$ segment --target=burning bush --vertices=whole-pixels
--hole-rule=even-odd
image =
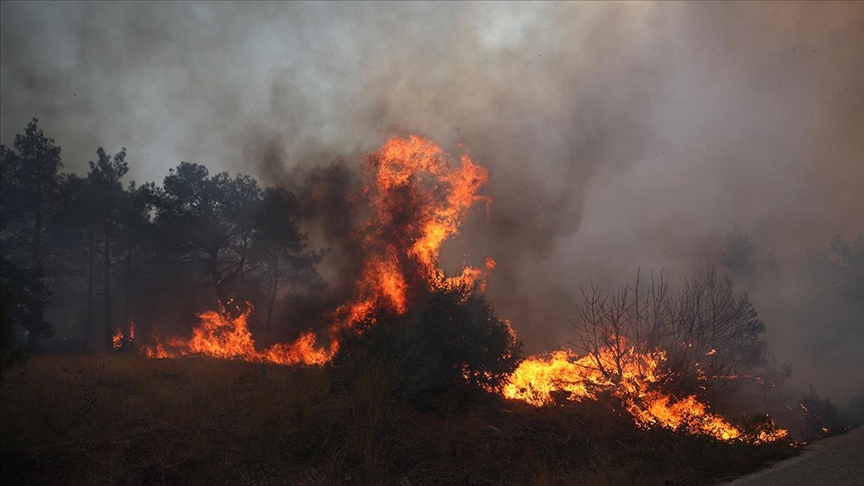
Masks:
[[[432,289],[421,292],[414,305],[403,314],[387,311],[368,315],[358,323],[355,333],[345,337],[333,361],[334,366],[344,369],[348,376],[353,376],[365,369],[379,367],[390,371],[394,381],[394,392],[417,403],[425,402],[434,397],[455,397],[461,399],[478,390],[496,391],[500,390],[508,376],[515,370],[522,356],[522,343],[518,341],[508,323],[499,319],[485,298],[464,285],[436,285]]]
[[[572,323],[577,333],[574,346],[592,359],[590,365],[606,378],[619,381],[624,371],[627,358],[632,354],[644,355],[661,349],[665,354],[663,383],[668,390],[680,394],[692,394],[715,398],[733,391],[739,383],[737,378],[763,369],[766,363],[764,338],[765,326],[759,318],[747,296],[736,291],[730,278],[709,266],[706,271],[685,281],[677,296],[673,293],[668,278],[662,274],[657,280],[652,274],[645,286],[637,272],[635,283],[627,283],[616,289],[609,290],[594,286],[584,293],[576,321]]]
[[[642,288],[638,273],[635,285],[628,284],[611,292],[595,286],[583,293],[584,301],[574,326],[579,334],[574,345],[584,353],[581,357],[568,348],[542,356],[533,356],[523,361],[503,389],[504,396],[540,406],[554,404],[560,399],[578,401],[593,399],[606,392],[618,398],[640,426],[665,428],[712,436],[723,441],[741,440],[754,443],[772,442],[786,437],[787,432],[777,428],[767,415],[744,429],[739,429],[709,407],[707,399],[733,389],[740,374],[761,365],[764,360],[763,325],[746,296],[735,294],[731,280],[709,268],[706,273],[686,282],[678,298],[672,296],[667,278],[651,279],[647,288]]]

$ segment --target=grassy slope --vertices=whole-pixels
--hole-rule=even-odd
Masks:
[[[662,430],[640,431],[609,402],[594,402],[539,409],[522,404],[493,399],[461,411],[438,408],[436,413],[421,413],[390,398],[386,377],[374,372],[359,376],[349,391],[332,384],[329,369],[293,368],[205,359],[151,360],[131,355],[41,356],[3,374],[0,402],[0,445],[3,484],[309,484],[692,484],[745,472],[769,460],[795,454],[784,444],[765,447],[721,443]]]

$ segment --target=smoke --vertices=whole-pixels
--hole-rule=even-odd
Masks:
[[[854,3],[668,3],[652,4],[562,3],[497,4],[291,3],[2,3],[0,95],[0,140],[8,144],[34,115],[63,148],[67,169],[82,172],[98,146],[129,149],[131,179],[158,181],[182,159],[202,163],[212,169],[252,174],[264,182],[310,192],[304,181],[325,182],[319,214],[307,218],[315,245],[329,247],[330,281],[351,273],[358,260],[340,231],[357,218],[344,196],[356,187],[356,164],[397,128],[426,135],[456,154],[460,141],[490,173],[491,212],[476,211],[444,253],[447,269],[491,257],[498,262],[488,292],[501,315],[511,319],[531,349],[558,347],[566,339],[579,285],[589,282],[616,283],[639,267],[667,271],[680,280],[722,249],[724,234],[736,225],[757,243],[760,259],[794,263],[810,248],[824,249],[835,233],[850,238],[864,231],[864,8]],[[797,373],[821,358],[801,355],[800,341],[809,323],[763,310],[777,358],[794,363]],[[752,289],[757,309],[776,309],[790,294],[781,281],[769,289]],[[864,369],[852,357],[839,367]]]

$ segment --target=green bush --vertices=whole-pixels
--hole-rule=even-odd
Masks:
[[[508,375],[514,371],[522,357],[522,344],[518,341],[507,323],[499,319],[486,299],[466,287],[449,287],[441,285],[417,295],[407,312],[400,315],[391,311],[381,310],[369,315],[355,328],[355,332],[345,337],[333,362],[334,367],[343,371],[343,377],[350,379],[371,369],[387,370],[387,374],[392,377],[392,392],[417,404],[427,404],[454,399],[461,401],[482,391],[498,391]]]

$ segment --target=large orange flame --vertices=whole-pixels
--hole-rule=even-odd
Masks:
[[[622,400],[625,407],[640,427],[659,426],[672,429],[682,429],[694,434],[706,434],[721,440],[745,439],[740,430],[718,415],[711,413],[706,405],[692,395],[679,399],[659,390],[658,383],[661,377],[660,367],[665,360],[665,353],[658,351],[640,354],[632,347],[625,347],[622,353],[607,348],[581,358],[569,350],[560,350],[544,356],[531,357],[523,361],[510,378],[502,393],[507,398],[521,400],[537,406],[549,405],[555,402],[556,394],[566,400],[579,401],[586,399],[596,399],[599,391],[608,391]],[[788,434],[785,430],[760,431],[757,436],[745,438],[750,442],[761,443],[782,439]]]
[[[336,311],[335,328],[350,327],[374,308],[386,307],[400,314],[406,311],[412,287],[433,285],[443,273],[438,266],[441,247],[448,238],[456,234],[469,208],[477,202],[490,202],[489,198],[477,195],[478,189],[488,181],[488,173],[465,153],[460,158],[461,166],[455,167],[449,163],[450,157],[431,141],[415,135],[406,138],[391,137],[378,152],[369,156],[366,171],[367,184],[364,189],[372,214],[361,228],[360,243],[366,255],[355,299]],[[482,283],[494,266],[494,261],[488,258],[484,269],[466,267],[459,276],[444,279],[445,285]]]
[[[407,309],[412,290],[437,285],[477,284],[482,288],[495,263],[488,258],[483,269],[467,267],[458,276],[441,279],[443,272],[438,266],[441,247],[448,238],[455,235],[469,208],[477,202],[489,202],[488,198],[477,195],[477,190],[487,182],[489,174],[466,153],[461,156],[459,165],[451,164],[451,158],[430,140],[413,135],[406,138],[392,136],[379,151],[367,157],[363,194],[369,205],[370,215],[357,231],[357,239],[365,255],[354,298],[333,312],[329,345],[318,345],[316,333],[308,331],[293,343],[276,345],[261,351],[257,350],[247,323],[250,310],[235,318],[226,317],[227,313],[210,311],[202,313],[190,339],[175,338],[165,342],[154,335],[155,345],[141,349],[147,356],[164,358],[195,354],[221,358],[272,362],[282,364],[325,364],[338,349],[340,330],[351,327],[376,309],[385,308],[403,314]]]

